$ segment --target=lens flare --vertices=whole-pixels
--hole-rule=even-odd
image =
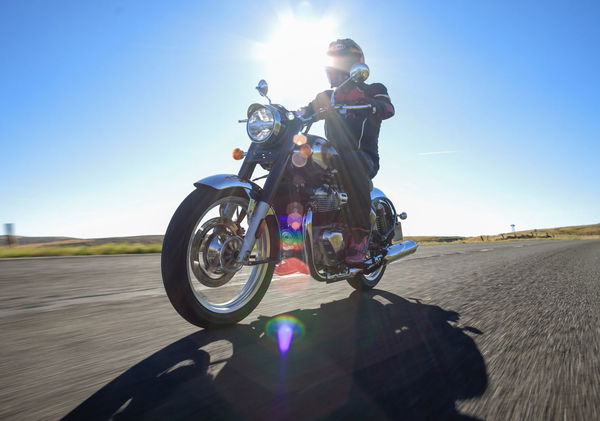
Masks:
[[[279,315],[272,319],[266,324],[265,333],[271,338],[277,341],[279,350],[282,355],[285,355],[289,350],[293,341],[301,338],[304,334],[304,326],[302,322],[292,315]]]
[[[338,38],[338,25],[331,15],[311,10],[309,5],[309,9],[302,10],[295,10],[291,8],[280,10],[269,21],[269,25],[265,24],[265,29],[272,27],[272,32],[267,31],[269,42],[257,44],[251,55],[264,66],[261,72],[272,87],[274,95],[280,103],[290,104],[294,107],[299,107],[305,105],[307,98],[307,92],[318,92],[327,88],[327,80],[323,71],[328,59],[326,51],[329,42]]]
[[[289,214],[295,212],[302,214],[304,209],[302,204],[298,202],[292,202],[288,204],[286,208],[286,212]]]
[[[293,250],[303,250],[303,237],[301,232],[297,231],[286,230],[282,230],[280,236],[280,240],[281,248],[286,251]]]
[[[302,215],[296,212],[293,212],[288,215],[287,221],[287,225],[291,227],[292,229],[296,231],[300,229],[302,225]]]
[[[300,168],[305,166],[307,162],[307,157],[303,156],[300,152],[301,151],[295,151],[292,156],[292,164],[296,167]]]

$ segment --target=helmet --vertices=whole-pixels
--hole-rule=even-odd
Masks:
[[[332,88],[338,86],[349,77],[349,73],[353,64],[365,62],[363,51],[357,43],[350,39],[339,39],[330,43],[326,54],[329,56],[329,64],[326,68],[326,73]]]

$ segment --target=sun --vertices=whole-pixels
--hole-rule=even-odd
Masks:
[[[324,71],[327,61],[326,51],[329,43],[336,38],[336,25],[333,19],[326,17],[315,19],[310,19],[298,17],[291,13],[279,17],[276,27],[267,43],[260,44],[258,56],[262,63],[264,71],[264,77],[269,84],[270,95],[274,102],[281,103],[292,109],[305,105],[312,100],[317,93],[329,87]]]

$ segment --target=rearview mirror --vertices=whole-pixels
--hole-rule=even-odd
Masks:
[[[362,63],[355,63],[350,70],[350,77],[353,81],[358,82],[363,82],[368,79],[370,72],[369,68],[366,64]]]
[[[263,79],[259,81],[258,84],[255,89],[258,91],[261,96],[266,97],[267,97],[268,90],[268,86],[267,82]]]

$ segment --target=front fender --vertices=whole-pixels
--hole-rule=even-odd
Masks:
[[[231,174],[219,174],[204,178],[194,183],[195,187],[207,186],[217,190],[223,190],[231,188],[242,188],[248,193],[249,197],[255,200],[259,200],[262,188],[252,181],[241,179],[239,176]]]
[[[257,202],[261,200],[262,192],[262,188],[254,182],[240,178],[239,176],[231,174],[219,174],[217,175],[210,176],[193,183],[196,188],[207,186],[219,191],[230,189],[241,188],[247,193],[248,197],[251,201]],[[277,215],[271,205],[269,205],[268,215]],[[251,206],[255,206],[252,203]]]
[[[248,213],[250,218],[256,203],[261,200],[262,192],[262,188],[255,183],[251,181],[243,179],[236,175],[230,174],[217,174],[197,181],[193,184],[196,188],[207,187],[220,191],[231,189],[243,189],[248,196],[249,202],[249,208]],[[279,253],[280,249],[279,242],[280,235],[279,226],[274,209],[269,204],[266,220],[268,224],[269,230],[272,234],[271,257],[275,258],[279,261]]]

